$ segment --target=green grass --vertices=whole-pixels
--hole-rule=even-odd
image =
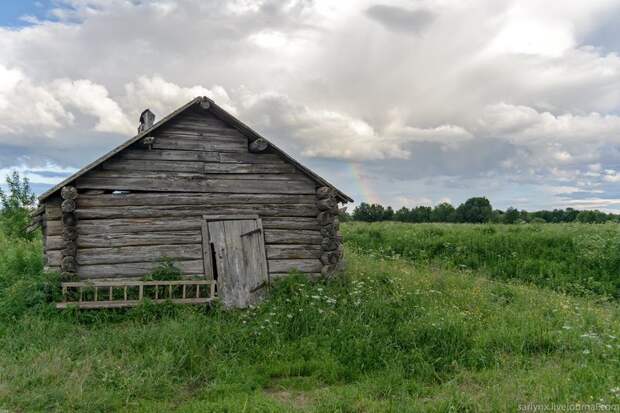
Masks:
[[[168,306],[145,306],[127,311],[55,312],[44,302],[51,280],[38,274],[34,261],[39,258],[36,244],[17,244],[0,237],[0,299],[26,304],[11,312],[4,303],[0,315],[0,407],[10,411],[281,412],[409,412],[514,411],[523,403],[620,403],[620,305],[594,296],[576,297],[525,284],[501,282],[457,269],[430,264],[414,265],[411,260],[358,252],[359,248],[347,248],[347,276],[336,281],[312,283],[297,276],[282,281],[272,289],[270,298],[257,308],[242,311]],[[26,280],[29,270],[36,273],[28,285],[41,293],[32,299],[13,286]]]
[[[469,270],[503,280],[519,280],[573,294],[595,293],[620,298],[620,225],[614,223],[604,224],[549,224],[505,225],[433,224],[410,224],[390,222],[377,223],[350,223],[343,227],[343,234],[349,246],[363,253],[371,253],[378,256],[407,258],[418,265],[432,264],[464,270]]]

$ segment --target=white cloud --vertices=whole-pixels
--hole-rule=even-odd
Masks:
[[[19,69],[10,69],[0,64],[0,134],[10,134],[14,135],[31,131],[39,131],[47,135],[60,128],[72,123],[73,115],[66,110],[56,96],[45,87],[34,83]]]
[[[579,2],[523,0],[494,1],[421,0],[415,4],[405,0],[348,2],[289,0],[282,2],[259,0],[160,0],[140,3],[121,0],[63,0],[55,5],[56,22],[31,20],[32,25],[17,29],[0,28],[0,157],[3,167],[24,153],[40,164],[47,157],[64,166],[83,162],[80,151],[105,149],[135,132],[138,114],[149,106],[159,118],[196,96],[205,94],[292,152],[310,159],[310,166],[326,167],[349,190],[341,159],[359,161],[360,168],[375,171],[378,193],[390,198],[394,192],[392,179],[432,178],[443,174],[460,183],[471,177],[486,177],[485,188],[460,188],[477,194],[489,190],[488,182],[510,182],[516,192],[528,185],[589,188],[617,182],[616,174],[604,172],[620,163],[620,57],[608,45],[583,43],[590,33],[601,28],[620,8],[616,0]],[[453,184],[441,183],[442,194],[416,193],[416,197],[434,199],[445,196],[460,199]]]
[[[292,140],[301,147],[301,154],[311,157],[337,158],[357,161],[393,158],[406,158],[408,153],[402,146],[398,139],[388,138],[380,135],[365,121],[336,111],[328,110],[317,110],[294,102],[286,96],[275,93],[252,94],[247,92],[241,95],[242,116],[247,116],[257,128],[279,135],[284,143],[287,138]]]
[[[135,82],[131,82],[125,85],[125,95],[122,99],[125,110],[131,114],[133,119],[138,119],[138,115],[144,109],[149,108],[159,117],[163,117],[192,99],[198,96],[207,96],[213,98],[219,105],[236,114],[236,110],[231,101],[225,89],[220,86],[215,86],[210,89],[199,85],[184,87],[172,82],[166,80],[159,76],[141,76]]]
[[[124,134],[130,134],[133,128],[120,107],[116,102],[108,96],[108,92],[106,88],[87,80],[80,80],[72,81],[68,79],[59,79],[52,82],[52,86],[54,93],[62,103],[70,107],[74,107],[82,113],[96,117],[97,121],[94,130],[102,132],[108,132]]]

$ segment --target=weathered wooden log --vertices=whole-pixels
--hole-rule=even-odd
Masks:
[[[321,234],[323,237],[334,238],[336,237],[338,231],[336,225],[333,223],[322,226],[320,230]]]
[[[63,256],[61,251],[47,251],[45,255],[45,265],[50,266],[57,266],[59,267],[61,265]]]
[[[210,107],[211,106],[209,101],[206,99],[202,99],[200,102],[200,107],[204,110],[208,110]]]
[[[331,277],[335,273],[336,267],[335,265],[324,265],[321,269],[321,274],[322,276],[327,278]]]
[[[72,186],[66,186],[61,189],[61,195],[62,199],[67,200],[75,200],[78,196],[78,192],[76,188]]]
[[[338,204],[337,200],[331,207],[329,210],[335,217],[338,217],[339,215],[339,211]]]
[[[333,251],[337,249],[338,247],[338,243],[336,239],[330,238],[323,238],[321,242],[321,247],[323,251]]]
[[[152,146],[154,149],[175,150],[188,150],[195,151],[218,152],[247,152],[248,150],[247,142],[240,136],[238,141],[218,142],[207,139],[197,140],[170,138],[172,139],[166,139],[163,137],[159,137]]]
[[[77,209],[75,213],[78,220],[95,219],[128,218],[181,217],[186,217],[201,216],[205,214],[216,215],[258,214],[262,216],[280,217],[290,217],[294,216],[305,217],[311,217],[316,215],[316,207],[304,204],[291,204],[287,205],[281,204],[272,205],[266,204],[261,204],[257,205],[241,205],[234,207],[220,206],[186,205],[164,205],[143,207],[137,206],[129,206],[121,208],[99,208]]]
[[[270,271],[269,276],[272,281],[278,279],[284,278],[290,276],[290,273],[287,272],[283,273],[277,273],[271,272]],[[303,273],[304,277],[305,277],[311,280],[316,280],[314,281],[320,280],[322,276],[320,272],[315,272],[311,273]]]
[[[48,205],[47,204],[45,213],[46,219],[47,221],[60,220],[62,216],[62,211],[59,204],[59,205]]]
[[[330,197],[329,198],[321,199],[317,201],[317,206],[319,210],[324,211],[329,211],[334,214],[334,208],[338,209],[337,208],[337,203],[335,199]]]
[[[173,231],[155,232],[149,231],[133,233],[134,232],[114,233],[101,233],[97,232],[93,233],[81,234],[76,241],[79,248],[94,248],[117,247],[162,245],[200,244],[202,241],[202,236],[198,228],[193,231]],[[135,227],[126,228],[127,232],[135,229]]]
[[[308,272],[317,272],[321,270],[322,265],[319,259],[303,259],[281,260],[276,260],[268,259],[269,267],[270,272],[280,273],[295,270],[305,273]]]
[[[76,261],[75,257],[71,256],[64,256],[62,260],[61,267],[61,268],[64,272],[68,272],[72,273],[76,272],[77,268]]]
[[[297,172],[293,166],[281,162],[273,163],[225,163],[194,161],[144,160],[135,160],[119,159],[106,162],[102,165],[102,169],[89,173],[87,177],[104,178],[118,177],[125,178],[163,178],[171,176],[171,172],[181,173],[180,176],[188,176],[181,174],[189,173],[201,174],[205,173],[222,175],[215,178],[228,179],[244,179],[237,174],[273,174],[274,176],[249,177],[246,179],[284,179],[295,180],[312,183],[311,179]],[[277,175],[287,175],[282,178]]]
[[[153,271],[159,264],[158,262],[147,262],[143,263],[124,263],[114,264],[92,265],[82,265],[78,267],[77,274],[82,278],[102,278],[135,277],[143,276]],[[204,270],[203,259],[198,260],[182,261],[175,262],[175,265],[181,270],[183,275],[204,275]]]
[[[317,219],[319,223],[320,226],[327,225],[333,223],[335,216],[328,211],[323,211],[318,214]]]
[[[250,153],[259,153],[264,151],[268,148],[269,144],[266,140],[262,138],[259,138],[249,143],[249,147],[248,148]]]
[[[61,250],[61,254],[64,256],[76,256],[77,252],[77,246],[74,242],[70,241],[65,243],[65,247]]]
[[[63,225],[67,227],[71,227],[76,226],[77,222],[77,221],[76,217],[74,213],[64,213],[62,219]]]
[[[319,231],[303,230],[296,230],[292,231],[288,230],[264,230],[265,243],[270,244],[315,244],[317,245],[321,243],[323,239]]]
[[[96,195],[100,195],[105,194],[105,190],[95,189],[86,189],[79,194],[82,195],[92,195],[90,196]]]
[[[65,227],[63,230],[63,239],[66,241],[74,241],[77,237],[78,233],[76,227]]]
[[[202,244],[191,244],[189,245],[166,245],[138,246],[107,248],[96,248],[80,249],[77,258],[77,264],[82,265],[110,264],[140,262],[158,262],[165,256],[177,261],[198,260],[203,258]]]
[[[337,264],[340,257],[339,255],[339,251],[337,250],[333,250],[335,251],[324,252],[321,256],[321,262],[325,265],[333,264]]]
[[[73,212],[76,208],[76,203],[74,199],[65,199],[61,204],[61,209],[63,213],[69,213]]]
[[[164,205],[199,205],[210,206],[227,205],[232,206],[244,204],[306,204],[313,205],[315,202],[313,195],[301,194],[246,194],[202,193],[128,193],[126,194],[114,194],[86,195],[80,194],[79,205],[81,209],[97,207],[141,206]]]
[[[277,244],[271,245],[267,244],[266,249],[267,259],[304,259],[319,258],[321,254],[321,249],[319,245],[307,245],[302,244],[298,245],[292,244]]]
[[[333,197],[333,191],[330,187],[324,186],[323,187],[319,187],[316,192],[316,195],[317,199],[324,199],[328,198]]]
[[[76,183],[77,187],[81,189],[98,189],[140,191],[181,192],[221,193],[272,194],[309,194],[314,193],[314,186],[307,181],[299,180],[269,180],[259,179],[237,180],[232,186],[230,180],[224,179],[212,179],[208,176],[196,174],[189,175],[171,174],[167,177],[156,178],[140,177],[112,177],[114,178],[84,176],[79,178]]]

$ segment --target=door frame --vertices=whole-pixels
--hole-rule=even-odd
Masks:
[[[262,220],[258,214],[248,214],[244,215],[202,215],[202,239],[203,261],[204,274],[207,279],[214,280],[214,265],[217,264],[213,262],[211,252],[211,244],[208,223],[211,221],[223,221],[246,220],[255,220],[261,235],[263,248],[261,252],[264,258],[267,282],[267,286],[270,286],[271,282],[269,272],[269,264],[267,258],[266,247],[264,237],[264,231],[262,223]]]

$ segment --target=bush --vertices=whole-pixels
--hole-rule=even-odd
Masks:
[[[182,271],[177,267],[172,259],[167,257],[163,257],[160,261],[159,265],[149,274],[143,277],[143,280],[148,281],[163,281],[180,280],[182,277]]]

